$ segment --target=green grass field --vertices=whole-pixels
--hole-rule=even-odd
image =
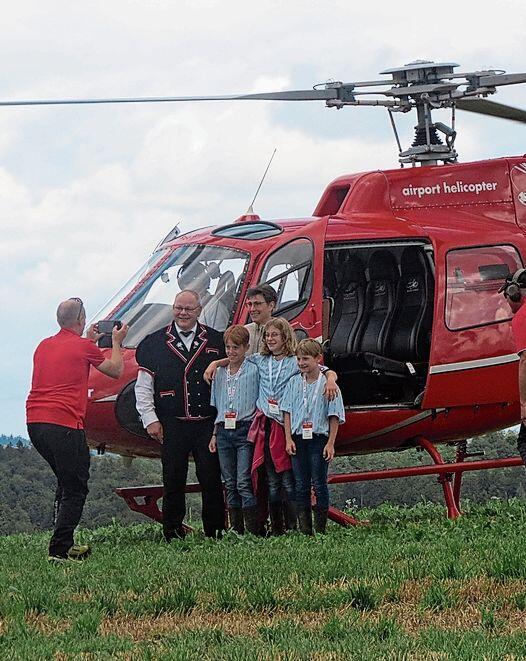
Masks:
[[[370,524],[347,530],[332,524],[326,536],[309,539],[293,533],[277,539],[238,538],[229,533],[221,542],[206,541],[198,533],[168,546],[162,541],[160,527],[148,523],[127,527],[116,525],[80,533],[79,540],[92,542],[94,553],[84,564],[50,565],[46,559],[47,535],[0,536],[0,659],[278,659],[510,659],[526,657],[526,506],[518,502],[492,501],[484,506],[472,506],[460,520],[452,523],[445,518],[442,507],[424,504],[410,509],[384,507],[364,513]]]

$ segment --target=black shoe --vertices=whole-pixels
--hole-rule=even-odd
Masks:
[[[70,561],[76,562],[80,562],[86,559],[91,554],[91,550],[89,546],[85,545],[74,545],[63,555],[51,554],[47,557],[49,562],[58,564],[63,563]]]
[[[204,530],[204,533],[205,537],[217,540],[221,540],[223,536],[223,529],[207,529],[209,530]]]
[[[174,539],[183,539],[186,537],[187,533],[186,529],[182,526],[178,526],[175,530],[164,531],[164,537],[166,542],[169,543]]]

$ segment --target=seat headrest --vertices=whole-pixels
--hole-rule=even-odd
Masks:
[[[423,253],[419,248],[413,247],[406,247],[402,253],[401,260],[401,270],[402,276],[421,274],[426,273],[426,268],[425,257]]]
[[[396,260],[390,252],[386,250],[377,250],[370,255],[367,270],[367,281],[382,280],[387,280],[396,281],[399,277],[399,272]]]

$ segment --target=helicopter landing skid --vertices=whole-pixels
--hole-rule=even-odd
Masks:
[[[481,453],[469,453],[466,449],[466,444],[464,440],[458,442],[456,458],[454,462],[445,462],[434,444],[426,438],[420,437],[416,439],[421,448],[429,454],[433,461],[433,465],[412,466],[371,471],[359,471],[354,473],[340,474],[332,474],[328,476],[328,484],[337,484],[409,477],[420,475],[436,475],[443,489],[448,518],[455,519],[461,515],[460,504],[461,484],[462,474],[467,471],[486,470],[490,469],[516,467],[524,465],[520,456],[472,461],[465,461],[466,458],[477,457]],[[344,522],[338,519],[338,523]]]
[[[163,495],[163,485],[152,485],[148,486],[115,488],[113,492],[122,497],[130,509],[139,513],[158,522],[162,522],[163,518],[161,509],[159,507],[159,501]],[[201,491],[200,484],[188,484],[186,487],[186,493],[196,493]],[[194,530],[189,526],[183,523],[183,527],[187,533]]]

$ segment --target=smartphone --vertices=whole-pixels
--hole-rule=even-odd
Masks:
[[[106,335],[111,335],[114,327],[117,327],[117,329],[121,329],[122,325],[121,321],[117,320],[102,320],[97,323],[97,328],[99,333]]]

